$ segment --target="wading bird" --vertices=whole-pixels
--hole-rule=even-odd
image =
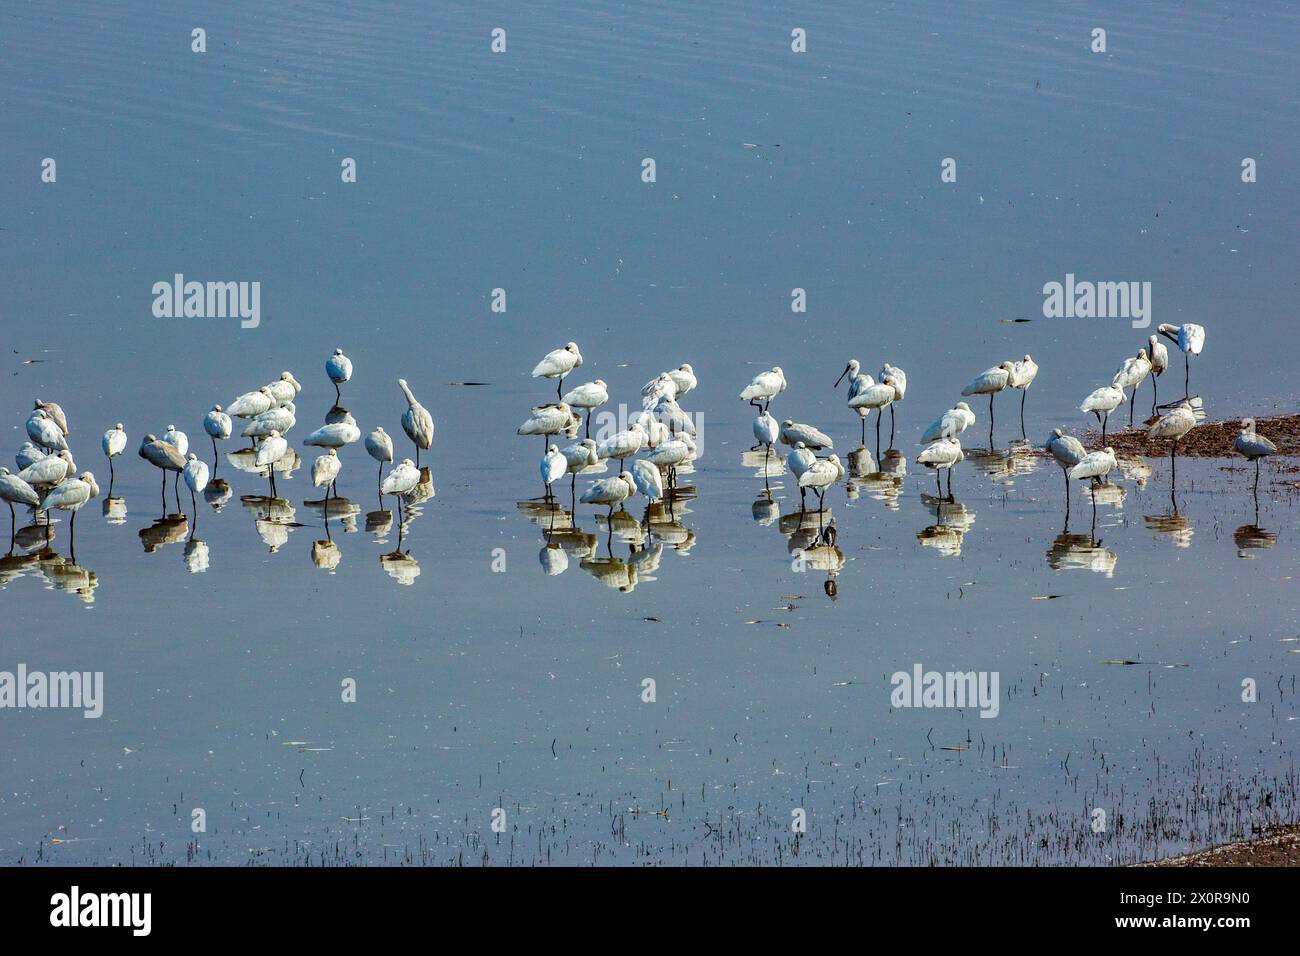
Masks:
[[[1240,430],[1234,444],[1234,450],[1255,463],[1254,492],[1257,496],[1260,460],[1277,452],[1277,447],[1271,440],[1256,433],[1256,424],[1253,418],[1242,419]]]
[[[193,510],[197,523],[197,511],[196,496],[204,491],[209,481],[209,467],[193,453],[190,453],[182,470],[182,475],[191,493]]]
[[[837,481],[843,478],[846,472],[840,460],[836,454],[832,454],[829,458],[817,460],[800,475],[798,481],[801,491],[811,487],[818,497],[819,513],[824,510],[824,496],[827,490]]]
[[[354,424],[349,421],[340,421],[322,426],[303,439],[303,445],[328,448],[341,448],[360,440],[361,436],[360,429]]]
[[[1137,390],[1141,383],[1151,372],[1152,366],[1145,349],[1140,349],[1135,357],[1127,359],[1121,367],[1117,370],[1113,379],[1113,385],[1121,389],[1132,388],[1132,393],[1129,398],[1130,408],[1130,428],[1134,421],[1134,409]]]
[[[273,430],[263,441],[257,451],[254,463],[259,467],[266,467],[269,479],[272,497],[276,497],[275,482],[275,463],[281,459],[287,452],[288,448],[287,442],[278,432]]]
[[[517,430],[517,435],[541,435],[547,437],[558,434],[566,430],[572,422],[573,414],[569,406],[563,402],[556,404],[550,404],[533,407],[531,416]]]
[[[817,462],[816,454],[807,448],[803,443],[797,443],[793,449],[787,454],[785,461],[787,467],[797,482],[809,468]],[[805,509],[806,493],[806,486],[799,485],[801,500],[801,511]]]
[[[1020,414],[1022,429],[1022,438],[1025,434],[1024,409],[1028,389],[1032,384],[1038,374],[1039,368],[1030,355],[1026,354],[1022,360],[1012,362],[1008,382],[1008,387],[1022,391]]]
[[[264,386],[256,391],[244,393],[231,402],[226,410],[230,417],[244,419],[254,418],[278,404],[277,400],[269,387]]]
[[[792,447],[800,443],[813,450],[833,449],[833,440],[823,432],[811,425],[796,422],[787,418],[781,425],[779,437],[781,443]]]
[[[607,439],[598,443],[597,448],[598,455],[603,459],[618,459],[620,463],[620,475],[624,472],[625,460],[634,455],[645,445],[646,433],[639,423],[633,422],[627,430],[619,432]]]
[[[227,440],[233,431],[233,423],[230,415],[224,412],[220,404],[214,404],[212,408],[205,416],[203,420],[203,429],[211,439],[214,457],[212,469],[215,476],[218,462],[217,440]]]
[[[993,399],[996,394],[1006,388],[1010,380],[1013,369],[1012,362],[1006,361],[997,367],[988,369],[979,375],[960,392],[964,396],[983,394],[989,394],[990,427],[989,438],[990,448],[993,448],[994,419],[993,412]]]
[[[764,447],[770,452],[772,446],[778,439],[780,435],[780,428],[775,418],[766,412],[762,412],[755,419],[753,423],[753,432],[757,442],[753,448]]]
[[[544,484],[545,496],[548,500],[552,496],[551,485],[568,471],[568,461],[555,444],[550,444],[540,463],[540,472]]]
[[[1060,428],[1056,428],[1043,447],[1062,468],[1067,494],[1067,526],[1069,517],[1070,505],[1070,498],[1069,469],[1078,464],[1086,456],[1086,451],[1080,441],[1072,435],[1065,434]]]
[[[585,435],[590,438],[590,429],[591,417],[594,409],[608,402],[609,397],[606,383],[602,380],[597,380],[579,385],[563,395],[561,402],[571,407],[586,410],[586,416]]]
[[[661,500],[664,496],[664,488],[662,476],[657,465],[644,460],[637,460],[632,463],[630,471],[637,490],[652,503]]]
[[[367,436],[364,441],[364,446],[368,454],[379,463],[377,485],[382,486],[384,464],[393,462],[394,449],[392,441],[382,427],[378,427]]]
[[[966,402],[958,402],[927,428],[920,440],[920,444],[926,444],[937,440],[943,436],[949,430],[954,437],[958,436],[975,423],[976,417]]]
[[[398,384],[408,403],[408,408],[401,417],[402,428],[415,445],[416,449],[415,463],[418,469],[421,449],[426,450],[430,448],[435,429],[431,414],[416,400],[405,379],[399,379]]]
[[[608,506],[607,527],[612,516],[614,505],[620,505],[637,490],[633,477],[625,472],[616,476],[594,481],[586,492],[580,498],[580,502]]]
[[[36,445],[50,453],[67,450],[68,446],[61,428],[48,414],[43,408],[37,407],[26,421],[26,430],[30,438]]]
[[[325,454],[315,458],[312,469],[312,475],[313,487],[319,488],[325,486],[327,498],[332,491],[337,497],[336,481],[341,469],[341,462],[337,454],[337,450],[331,447]]]
[[[868,383],[853,397],[848,400],[849,407],[857,411],[862,421],[862,441],[865,448],[865,421],[871,410],[875,409],[877,413],[877,434],[876,457],[880,458],[880,430],[884,407],[891,406],[898,395],[894,385],[883,381],[879,383]],[[869,380],[870,376],[863,376]]]
[[[7,467],[2,467],[0,471],[0,496],[8,505],[11,512],[11,543],[16,533],[16,516],[13,505],[20,504],[36,508],[40,503],[40,497],[34,488],[19,476],[11,474]]]
[[[564,347],[551,351],[539,361],[531,373],[533,378],[544,378],[557,380],[557,398],[561,395],[563,379],[576,368],[581,366],[583,359],[578,347],[575,342],[569,342]]]
[[[47,456],[47,453],[39,448],[30,441],[24,442],[16,454],[15,459],[18,469],[22,470],[28,467],[32,464]]]
[[[930,444],[917,455],[916,462],[935,471],[936,477],[936,486],[939,497],[943,497],[943,493],[939,472],[946,469],[948,473],[948,500],[953,502],[952,481],[952,471],[956,464],[964,460],[964,453],[959,440],[949,431]]]
[[[1202,326],[1191,323],[1186,323],[1180,326],[1169,324],[1162,324],[1157,327],[1159,333],[1177,344],[1184,355],[1185,361],[1185,399],[1190,397],[1189,380],[1190,372],[1189,357],[1194,354],[1199,355],[1203,348],[1205,337],[1205,331]]]
[[[301,390],[301,386],[290,371],[283,371],[278,379],[266,386],[271,392],[273,397],[278,401],[293,401]]]
[[[336,389],[336,405],[341,399],[340,385],[349,381],[352,375],[353,368],[351,360],[344,354],[341,348],[336,348],[325,364],[325,370],[329,379],[334,385]]]
[[[413,492],[420,482],[421,472],[410,459],[404,459],[401,463],[392,468],[381,484],[380,491],[382,495],[393,495],[398,497],[399,522],[402,497]]]
[[[1169,360],[1167,347],[1162,343],[1156,335],[1151,335],[1148,340],[1149,352],[1148,356],[1151,366],[1151,377],[1153,396],[1152,415],[1156,415],[1157,405],[1157,380],[1168,368]]]
[[[179,453],[183,457],[187,454],[189,445],[188,438],[186,434],[176,429],[174,425],[169,424],[164,434],[160,440],[172,445],[176,448]]]
[[[880,371],[879,378],[882,383],[893,386],[895,391],[894,401],[890,403],[891,417],[891,426],[890,447],[893,447],[895,424],[895,403],[903,401],[905,397],[907,386],[907,379],[906,374],[902,369],[885,362]]]
[[[256,441],[266,438],[273,430],[285,435],[296,423],[296,409],[293,402],[287,400],[253,418],[243,429],[241,433],[242,437],[249,437]]]
[[[759,373],[751,381],[740,394],[740,398],[753,406],[760,411],[767,411],[770,401],[786,389],[787,383],[782,369],[778,366],[774,366],[771,370]]]
[[[1070,478],[1076,480],[1091,480],[1094,486],[1102,483],[1110,472],[1116,470],[1118,466],[1113,447],[1108,446],[1102,450],[1092,452],[1086,455],[1075,465],[1071,467],[1068,473]],[[1096,495],[1095,490],[1091,496],[1093,508],[1093,527],[1095,530],[1096,510]]]
[[[138,452],[139,456],[161,470],[163,476],[162,493],[165,512],[165,488],[167,471],[176,472],[178,483],[180,474],[185,464],[185,460],[173,445],[159,440],[153,434],[147,434],[143,440]],[[179,492],[176,488],[177,509],[179,512]]]
[[[670,489],[675,487],[677,478],[677,467],[684,462],[690,461],[695,457],[696,447],[692,438],[688,435],[683,435],[659,446],[647,457],[650,462],[656,466],[667,470]]]
[[[91,472],[85,470],[78,477],[65,479],[52,489],[42,500],[37,509],[38,514],[57,509],[69,512],[71,516],[70,523],[70,534],[75,532],[75,514],[90,500],[98,495],[100,490]]]
[[[115,477],[113,459],[123,453],[127,443],[127,436],[123,429],[123,424],[119,421],[115,426],[104,433],[101,444],[103,452],[109,460],[110,468],[110,491]]]
[[[1150,426],[1147,432],[1148,438],[1172,439],[1170,452],[1171,462],[1171,487],[1176,473],[1176,454],[1178,441],[1195,427],[1196,419],[1190,402],[1185,400]]]
[[[46,415],[58,426],[61,432],[65,437],[70,434],[67,417],[63,409],[57,403],[47,402],[37,399],[34,403],[34,409],[39,409],[45,411]]]
[[[1106,425],[1110,413],[1125,401],[1125,395],[1122,389],[1115,386],[1105,386],[1095,390],[1087,396],[1079,408],[1082,412],[1094,414],[1101,425],[1101,439],[1103,443],[1106,438]]]

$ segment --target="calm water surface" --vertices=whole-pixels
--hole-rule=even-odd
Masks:
[[[940,515],[932,477],[913,464],[920,432],[978,371],[1029,351],[1043,369],[1027,400],[1027,435],[1038,445],[1054,425],[1083,429],[1078,403],[1146,340],[1124,320],[1044,320],[1042,283],[1078,277],[1153,282],[1153,321],[1204,323],[1209,337],[1191,377],[1212,418],[1294,411],[1297,182],[1280,169],[1297,147],[1297,13],[1284,4],[1010,9],[947,5],[533,5],[405,3],[154,5],[10,4],[0,16],[0,248],[5,270],[0,431],[7,465],[35,396],[60,402],[71,417],[73,454],[108,484],[98,436],[119,419],[131,435],[106,516],[96,500],[79,516],[73,564],[66,519],[0,565],[0,668],[103,670],[106,713],[5,711],[0,719],[0,860],[6,862],[908,863],[1128,861],[1244,834],[1295,809],[1296,476],[1267,465],[1256,504],[1240,461],[1180,461],[1174,498],[1166,459],[1127,469],[1097,507],[1077,487],[1067,534],[1059,468],[1020,449],[1014,397],[997,401],[996,455],[967,455]],[[575,380],[606,379],[617,406],[660,369],[693,362],[701,386],[682,403],[699,417],[705,449],[683,498],[640,533],[641,498],[609,529],[590,505],[552,521],[534,505],[541,442],[513,432],[554,389],[527,377],[536,358],[573,338],[587,359]],[[908,370],[895,440],[906,474],[858,479],[829,493],[840,549],[796,572],[798,496],[786,475],[760,476],[741,388],[757,371],[780,363],[791,383],[772,413],[818,424],[847,452],[859,429],[832,383],[849,357]],[[288,368],[305,384],[291,441],[305,461],[276,484],[287,504],[268,511],[266,481],[221,459],[231,497],[167,524],[156,471],[133,455],[141,436],[175,423],[210,460],[199,422],[208,407],[273,379]],[[343,401],[362,426],[400,434],[400,375],[434,414],[433,487],[402,533],[378,515],[373,464],[358,445],[343,451],[342,516],[325,527],[302,440],[334,403],[321,366],[336,345],[355,360]],[[262,324],[152,318],[151,284],[175,275],[262,282]],[[890,674],[914,666],[1000,673],[1000,711],[891,709]],[[508,54],[487,52],[492,27],[508,29]],[[808,29],[809,53],[789,53],[791,27]],[[1108,29],[1108,54],[1088,52],[1092,27]],[[958,183],[939,183],[939,160],[957,158]],[[189,52],[192,27],[208,30],[208,53]],[[38,181],[44,156],[58,160],[57,184]],[[341,158],[357,159],[358,183],[340,183]],[[1259,160],[1259,182],[1239,182],[1245,156]],[[794,287],[808,290],[808,314],[790,313]],[[808,834],[791,834],[791,809],[807,810]],[[639,181],[642,158],[656,158],[658,182]],[[207,810],[207,833],[190,832],[192,808]],[[496,287],[508,290],[506,314],[488,308]],[[1258,684],[1259,703],[1241,702],[1244,678]]]

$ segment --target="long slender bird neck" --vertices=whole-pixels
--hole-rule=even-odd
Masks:
[[[399,386],[403,392],[410,406],[414,407],[418,404],[408,385],[404,382],[399,382]]]

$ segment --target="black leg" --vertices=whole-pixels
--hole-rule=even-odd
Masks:
[[[1185,398],[1190,398],[1189,379],[1189,354],[1184,351],[1185,365]]]
[[[1022,398],[1020,412],[1020,418],[1022,429],[1022,438],[1026,438],[1026,433],[1024,417],[1025,400],[1027,396],[1027,387],[1022,390]]]

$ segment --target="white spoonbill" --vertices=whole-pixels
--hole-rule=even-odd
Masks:
[[[1088,395],[1080,406],[1081,412],[1094,414],[1102,426],[1101,439],[1104,443],[1106,436],[1106,425],[1110,413],[1126,401],[1125,394],[1122,389],[1116,386],[1105,386],[1095,390]]]
[[[814,452],[810,450],[802,443],[798,443],[786,456],[785,461],[787,467],[797,482],[807,470],[815,464],[818,460]],[[801,503],[801,510],[805,509],[806,487],[800,485]]]
[[[993,431],[994,427],[993,404],[994,396],[1008,386],[1014,367],[1010,361],[1004,361],[1000,366],[988,369],[971,381],[961,392],[962,396],[969,396],[979,394],[988,394],[990,411],[990,448],[993,444]]]
[[[764,411],[757,416],[753,423],[753,432],[757,442],[756,448],[761,445],[770,451],[772,446],[780,436],[780,428],[776,420],[768,412]]]
[[[235,418],[246,419],[253,418],[279,404],[269,387],[264,386],[256,391],[244,393],[231,402],[227,409],[228,415]]]
[[[393,463],[394,449],[391,437],[387,435],[382,427],[378,427],[367,436],[364,441],[364,446],[368,454],[379,463],[379,469],[377,483],[382,486],[383,472],[383,463]]]
[[[798,482],[801,491],[811,487],[818,496],[819,506],[819,511],[824,510],[824,495],[829,487],[845,476],[846,472],[837,455],[833,454],[828,458],[817,460],[800,475]]]
[[[381,493],[388,495],[402,495],[410,493],[419,484],[420,476],[420,471],[414,464],[409,457],[393,468],[381,483]]]
[[[214,456],[213,468],[214,472],[217,465],[218,455],[216,441],[221,440],[227,440],[231,435],[233,428],[233,423],[230,415],[225,412],[220,404],[214,404],[212,408],[205,416],[203,420],[203,426],[205,433],[211,438]]]
[[[766,411],[772,399],[784,391],[788,386],[782,369],[778,366],[774,366],[770,370],[762,372],[753,377],[750,384],[743,389],[739,397],[746,401],[760,411]]]
[[[341,462],[338,457],[336,448],[330,447],[325,454],[317,457],[313,463],[312,474],[313,487],[326,487],[327,498],[331,490],[337,497],[336,481],[341,469]]]
[[[25,469],[37,461],[47,456],[47,453],[39,448],[31,442],[27,440],[20,448],[15,457],[16,463],[19,470]]]
[[[1086,454],[1079,462],[1070,468],[1068,473],[1070,478],[1076,480],[1092,479],[1096,483],[1103,481],[1110,472],[1116,470],[1118,466],[1113,447],[1107,446],[1106,448]]]
[[[1068,471],[1069,478],[1076,480],[1084,480],[1091,479],[1095,486],[1105,481],[1107,475],[1119,467],[1112,447],[1108,446],[1102,450],[1092,452],[1086,455]],[[1094,486],[1094,492],[1091,496],[1093,509],[1093,526],[1095,530],[1097,494]]]
[[[330,380],[336,388],[336,403],[341,400],[340,385],[349,381],[352,375],[353,368],[351,360],[344,354],[341,348],[336,348],[325,364],[325,370]]]
[[[954,501],[951,480],[954,466],[964,460],[964,453],[959,440],[950,433],[942,436],[920,452],[916,459],[917,463],[934,470],[936,475],[936,487],[940,497],[943,497],[939,471],[946,469],[948,473],[948,501]]]
[[[401,417],[401,424],[404,431],[416,447],[416,466],[419,467],[420,451],[430,449],[435,428],[431,413],[416,400],[405,379],[399,379],[398,384],[408,403],[408,408]]]
[[[26,430],[32,441],[38,446],[50,452],[62,451],[68,448],[65,437],[59,425],[48,414],[44,409],[37,407],[26,421]]]
[[[340,448],[360,440],[361,436],[360,428],[346,420],[325,425],[310,434],[303,441],[304,445],[328,448]]]
[[[37,509],[37,514],[46,513],[54,509],[71,512],[70,528],[75,528],[76,513],[90,500],[98,495],[100,490],[91,472],[83,471],[78,477],[65,479],[52,489],[42,500]]]
[[[182,475],[190,491],[196,519],[197,513],[196,496],[204,491],[209,481],[209,467],[193,453],[190,453],[182,470]]]
[[[670,370],[665,374],[672,378],[677,387],[676,397],[680,399],[694,389],[697,385],[697,378],[690,363],[684,363],[676,369]]]
[[[786,419],[781,426],[779,438],[782,444],[793,446],[801,442],[808,448],[815,450],[828,449],[833,449],[833,440],[823,432],[811,425],[795,422],[790,419]]]
[[[264,438],[256,453],[255,464],[259,467],[265,467],[269,478],[272,497],[276,497],[275,480],[275,463],[285,456],[288,450],[287,440],[280,435],[277,431],[273,430],[268,436]]]
[[[173,445],[159,440],[152,434],[147,434],[143,440],[138,452],[139,456],[161,470],[163,477],[163,498],[165,511],[165,493],[166,475],[169,470],[177,473],[177,482],[185,463],[184,459]],[[179,499],[177,490],[178,512],[179,510]]]
[[[1152,415],[1156,415],[1157,405],[1157,379],[1168,369],[1169,359],[1167,347],[1162,343],[1156,335],[1151,335],[1148,340],[1149,351],[1148,355],[1151,366],[1151,377],[1153,396]]]
[[[651,502],[660,501],[664,496],[664,488],[662,476],[658,466],[647,461],[638,459],[632,463],[630,471],[635,485],[638,491]]]
[[[569,406],[562,402],[557,404],[553,403],[534,407],[530,418],[517,429],[518,435],[536,435],[549,436],[561,433],[569,427],[573,414]]]
[[[568,461],[555,444],[550,444],[540,463],[540,471],[545,487],[545,498],[551,498],[551,485],[568,471]]]
[[[174,425],[169,424],[161,440],[174,446],[183,458],[187,454],[189,445],[188,438],[186,434],[176,429]]]
[[[252,419],[242,430],[241,435],[259,440],[265,438],[274,430],[284,436],[296,423],[296,408],[293,402],[288,399]]]
[[[75,476],[76,468],[70,452],[65,448],[56,455],[48,455],[38,460],[19,472],[19,478],[39,489],[52,487],[62,481]]]
[[[45,411],[46,415],[58,426],[61,432],[66,438],[70,433],[66,414],[59,404],[51,402],[47,402],[37,399],[34,403],[34,409],[39,409]]]
[[[610,519],[615,505],[620,505],[637,490],[633,477],[625,472],[616,476],[594,481],[588,489],[580,498],[581,502],[608,506]]]
[[[697,430],[690,414],[684,411],[676,401],[665,396],[661,396],[653,407],[648,411],[656,420],[665,425],[672,436],[683,434],[693,437],[697,437]]]
[[[1246,418],[1241,421],[1241,429],[1234,443],[1234,450],[1256,464],[1254,489],[1257,495],[1260,459],[1277,453],[1277,447],[1270,439],[1257,433],[1254,418]]]
[[[676,400],[678,393],[676,382],[667,372],[661,373],[645,385],[641,391],[643,408],[649,409],[656,405],[662,397],[672,401]]]
[[[837,389],[840,383],[847,375],[849,382],[847,400],[850,401],[855,397],[865,388],[875,383],[870,375],[861,372],[861,366],[857,359],[850,359],[844,370],[834,384],[833,387]]]
[[[676,486],[677,468],[681,463],[690,461],[695,457],[696,447],[692,438],[688,435],[683,435],[659,446],[647,457],[649,462],[660,468],[667,469],[670,488]]]
[[[26,481],[17,475],[12,475],[7,467],[2,467],[0,471],[0,496],[8,505],[11,512],[11,542],[16,533],[16,515],[13,507],[15,503],[29,506],[35,508],[40,505],[40,498],[35,489]]]
[[[895,402],[900,402],[904,400],[907,387],[907,377],[905,371],[885,361],[880,371],[879,378],[881,383],[893,386],[895,391]],[[891,429],[890,446],[893,447],[895,424],[895,408],[893,402],[889,405],[891,412]]]
[[[1022,438],[1025,434],[1024,413],[1025,401],[1028,389],[1036,378],[1039,368],[1030,355],[1026,353],[1022,360],[1012,362],[1008,382],[1008,388],[1021,390],[1022,396],[1020,414],[1022,429]]]
[[[293,401],[301,390],[301,385],[288,370],[282,372],[279,378],[267,386],[276,400],[281,402],[288,401]]]
[[[553,379],[557,381],[557,397],[561,395],[562,383],[564,378],[577,367],[581,366],[583,360],[578,347],[575,342],[568,342],[565,346],[550,352],[536,365],[532,372],[532,377]]]
[[[645,445],[646,434],[640,423],[634,422],[626,430],[619,432],[597,444],[598,455],[604,459],[614,458],[620,460],[620,475],[624,472],[625,459],[634,455]]]
[[[561,450],[561,454],[565,457],[568,471],[575,474],[585,468],[598,465],[600,460],[596,443],[593,439],[585,438],[580,441],[570,444]]]
[[[1117,370],[1113,379],[1113,385],[1121,389],[1132,388],[1132,393],[1129,397],[1130,409],[1130,427],[1133,427],[1136,392],[1142,381],[1151,373],[1152,365],[1144,348],[1139,350],[1136,356],[1125,360],[1122,366]]]
[[[113,459],[123,453],[127,443],[127,436],[123,428],[123,424],[119,421],[115,426],[104,433],[101,444],[102,449],[110,464],[110,488],[114,479],[114,472]]]
[[[938,419],[931,423],[922,436],[920,443],[924,445],[937,440],[950,430],[954,437],[958,436],[975,423],[976,417],[966,402],[958,402]]]
[[[1073,436],[1065,433],[1059,428],[1055,428],[1052,434],[1044,444],[1044,448],[1062,468],[1067,494],[1067,522],[1070,505],[1070,487],[1068,470],[1081,461],[1086,456],[1086,450],[1080,441]]]
[[[1158,326],[1158,333],[1177,343],[1180,350],[1184,353],[1185,363],[1185,398],[1190,397],[1189,382],[1189,355],[1199,355],[1202,351],[1205,339],[1205,331],[1202,326],[1191,323],[1186,323],[1180,326],[1169,324],[1162,324]]]
[[[894,385],[884,382],[872,383],[869,376],[861,376],[867,379],[867,383],[861,386],[857,394],[848,400],[849,408],[856,410],[861,419],[862,429],[862,444],[865,448],[865,421],[871,410],[877,410],[877,459],[880,455],[880,426],[884,407],[891,406],[897,396],[897,391]]]
[[[1148,438],[1165,439],[1172,439],[1170,452],[1171,462],[1171,469],[1176,469],[1176,453],[1178,441],[1195,427],[1196,419],[1191,403],[1185,400],[1150,426],[1147,431]]]
[[[575,408],[586,410],[586,423],[585,432],[586,436],[590,437],[590,423],[593,410],[609,401],[607,386],[603,380],[599,379],[576,386],[562,396],[561,402]]]

